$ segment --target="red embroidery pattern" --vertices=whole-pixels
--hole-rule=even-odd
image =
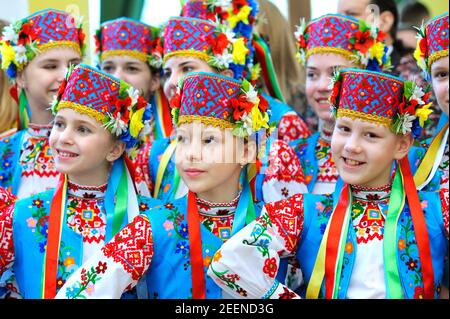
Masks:
[[[306,138],[311,135],[311,131],[301,117],[294,113],[289,112],[289,113],[284,115],[281,119],[278,125],[278,137],[287,143],[300,138]]]
[[[288,199],[268,204],[265,205],[269,218],[277,227],[279,235],[285,240],[285,244],[288,251],[292,252],[296,246],[298,239],[303,228],[304,216],[303,206],[304,194],[296,194]]]
[[[293,149],[285,142],[280,140],[278,140],[271,144],[270,148],[269,157],[269,165],[265,172],[265,182],[274,178],[280,181],[288,181],[286,182],[295,181],[301,183],[305,183],[305,179],[303,171],[299,160]]]
[[[147,217],[143,215],[138,215],[130,223],[117,234],[115,235],[113,240],[104,246],[102,250],[105,256],[111,258],[116,262],[121,264],[124,270],[130,274],[135,281],[139,280],[143,275],[150,265],[153,254],[153,246],[151,225]]]
[[[137,156],[134,160],[133,163],[136,169],[135,172],[135,184],[145,183],[151,194],[155,193],[154,192],[154,185],[152,179],[150,175],[149,162],[149,156],[152,144],[152,141],[148,141],[140,148]]]
[[[14,258],[13,230],[13,217],[14,205],[2,206],[2,203],[0,203],[0,275],[7,270],[7,266],[13,262]],[[0,188],[1,193],[0,198],[3,202],[6,196],[3,198],[3,192]]]
[[[444,223],[444,226],[446,231],[447,239],[449,236],[449,189],[447,188],[445,189],[441,189],[440,191],[440,195],[442,211]]]

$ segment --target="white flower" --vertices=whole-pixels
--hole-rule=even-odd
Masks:
[[[241,119],[242,123],[243,121],[243,126],[244,128],[247,132],[248,136],[251,136],[253,132],[252,125],[252,121],[251,114],[245,113],[244,114]]]
[[[229,68],[229,64],[233,61],[233,55],[228,52],[228,50],[224,50],[223,54],[211,57],[212,64],[220,68]]]
[[[258,93],[252,85],[250,85],[250,87],[248,91],[246,92],[245,93],[247,100],[253,104],[257,104],[259,101]]]
[[[12,25],[8,25],[3,28],[3,40],[12,42],[13,43],[17,43],[18,39],[18,35],[14,29],[14,26]]]
[[[296,39],[299,39],[300,35],[303,35],[305,32],[306,26],[306,22],[305,18],[301,18],[299,26],[296,26],[296,30],[294,34]]]
[[[231,29],[227,27],[227,28],[222,31],[225,35],[227,37],[228,41],[232,43],[236,41],[236,37],[235,39],[236,34],[231,30],[233,29]]]
[[[139,95],[139,91],[133,87],[130,86],[126,91],[128,95],[131,99],[132,100],[131,105],[132,106],[134,106],[137,102]]]
[[[213,0],[211,1],[213,5],[217,7],[221,7],[225,9],[226,8],[230,8],[231,6],[231,0]]]
[[[19,64],[23,64],[27,62],[28,59],[26,55],[26,49],[24,46],[20,45],[18,46],[14,46],[13,49],[15,52],[15,56],[16,60]]]
[[[105,124],[105,127],[110,130],[112,134],[117,136],[117,137],[121,136],[124,132],[126,132],[128,128],[125,122],[122,121],[120,112],[117,114],[117,118],[115,118],[110,114],[109,113],[109,118],[110,118],[109,122]]]
[[[413,122],[416,118],[416,116],[405,113],[401,118],[400,128],[402,132],[402,134],[407,134],[405,133],[411,132]]]
[[[422,98],[424,95],[425,94],[423,90],[419,85],[415,85],[414,88],[414,90],[410,98],[410,102],[412,100],[417,100],[418,104],[421,105],[425,104],[425,103],[422,99]]]
[[[154,121],[151,119],[144,121],[144,126],[140,133],[139,134],[139,139],[142,140],[148,135],[152,132],[154,125]]]

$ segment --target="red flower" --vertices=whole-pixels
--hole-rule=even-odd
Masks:
[[[355,42],[354,46],[356,50],[358,50],[364,54],[366,54],[369,48],[374,44],[374,40],[370,35],[370,30],[367,30],[363,32],[359,31],[355,34]]]
[[[263,268],[263,272],[267,274],[269,277],[273,278],[276,276],[277,272],[277,266],[276,259],[274,256],[273,258],[269,258],[265,260],[265,263]]]
[[[298,40],[299,47],[305,49],[307,46],[306,40],[304,36],[305,35],[300,35],[300,36]]]
[[[335,106],[337,102],[337,99],[339,95],[341,86],[341,82],[340,81],[336,81],[334,84],[331,95],[330,96],[330,101],[331,105]]]
[[[414,299],[424,299],[424,291],[423,287],[417,286],[416,288],[415,286],[414,295]]]
[[[294,293],[290,291],[285,287],[283,287],[283,293],[279,294],[279,299],[293,299],[295,297],[295,293]]]
[[[95,43],[95,52],[98,53],[101,51],[101,44],[99,39],[97,35],[94,35]]]
[[[421,57],[425,57],[427,54],[427,43],[425,38],[422,38],[419,43],[419,45],[421,53]]]
[[[85,38],[86,37],[84,33],[82,28],[79,28],[78,35],[79,43],[81,47],[83,46]]]
[[[181,105],[181,97],[179,93],[175,93],[170,100],[170,102],[169,103],[171,108],[179,108]]]
[[[250,113],[252,108],[253,108],[253,104],[252,103],[247,101],[245,94],[241,94],[238,99],[232,99],[231,102],[231,106],[234,110],[233,115],[234,120],[240,120],[245,113]]]
[[[124,98],[126,99],[117,99],[115,105],[116,105],[116,109],[114,112],[114,113],[115,118],[120,111],[122,122],[123,120],[126,124],[128,122],[129,118],[129,106],[131,105],[132,99],[129,97]]]
[[[233,13],[235,14],[239,13],[240,9],[244,6],[248,4],[247,1],[248,0],[236,0],[232,2],[233,8]]]
[[[268,102],[263,96],[259,96],[260,100],[258,107],[259,107],[260,111],[264,113],[265,112],[267,111],[268,106]]]
[[[138,110],[142,108],[145,108],[146,107],[148,103],[147,102],[142,96],[138,96],[136,107],[136,110]]]
[[[59,89],[57,95],[57,99],[58,101],[61,100],[62,97],[64,93],[65,89],[67,85],[67,81],[65,78],[61,83],[59,87]]]
[[[399,112],[400,114],[404,114],[408,113],[412,115],[416,114],[415,113],[416,107],[418,105],[418,101],[414,99],[407,102],[403,97],[403,101],[400,103],[399,108]]]
[[[225,49],[230,43],[227,38],[225,34],[221,33],[215,38],[211,35],[208,38],[208,42],[211,46],[214,55],[222,55],[222,54]]]
[[[386,33],[382,32],[384,31],[379,30],[377,37],[377,42],[383,42],[386,36]]]
[[[18,35],[18,44],[23,45],[29,42],[35,38],[36,37],[35,30],[31,27],[29,23],[25,23],[24,25],[23,23],[21,30]]]
[[[107,263],[105,262],[103,263],[99,261],[98,266],[94,269],[96,269],[96,273],[98,274],[102,273],[106,273],[105,272],[107,268]]]

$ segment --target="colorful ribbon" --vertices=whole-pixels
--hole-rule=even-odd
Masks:
[[[158,167],[157,174],[155,182],[155,188],[153,197],[158,198],[159,193],[163,178],[165,172],[169,162],[176,149],[177,140],[175,138],[166,149],[163,154],[160,163]],[[176,189],[173,191],[176,192]]]

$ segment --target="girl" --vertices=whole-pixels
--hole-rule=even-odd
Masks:
[[[81,61],[84,49],[84,36],[81,20],[74,24],[66,22],[71,20],[69,15],[65,12],[52,9],[48,9],[36,13],[12,24],[4,29],[1,45],[2,67],[6,72],[14,86],[12,95],[19,103],[19,130],[15,133],[0,140],[0,152],[2,168],[0,172],[0,186],[5,187],[20,199],[56,186],[58,176],[48,142],[53,116],[48,109],[52,98],[57,93],[60,84],[64,78],[66,68],[72,64],[77,64]]]
[[[153,206],[148,214],[139,216],[123,230],[94,257],[93,257],[67,281],[57,298],[117,298],[127,286],[135,284],[142,274],[129,267],[131,255],[122,260],[122,252],[133,248],[121,243],[134,234],[145,234],[143,244],[151,250],[138,249],[146,273],[148,293],[149,298],[221,298],[221,291],[205,274],[214,252],[225,242],[259,214],[261,203],[254,203],[246,175],[248,163],[254,161],[256,156],[256,145],[252,137],[256,131],[268,129],[268,102],[247,82],[240,83],[234,79],[211,73],[199,72],[188,75],[181,84],[182,89],[171,101],[177,131],[176,166],[189,191],[187,196]],[[92,293],[86,290],[85,272],[101,264],[106,271],[94,282],[87,279],[93,287]]]
[[[146,110],[147,101],[136,90],[124,82],[86,65],[81,64],[69,72],[62,84],[52,107],[53,112],[56,116],[50,138],[50,144],[54,153],[56,170],[60,173],[58,186],[54,189],[17,201],[13,209],[0,213],[0,261],[0,274],[12,268],[15,273],[20,291],[24,298],[53,298],[58,290],[75,270],[132,218],[149,206],[150,199],[136,196],[132,179],[128,170],[129,162],[124,154],[125,149],[129,150],[135,146],[145,121],[149,119],[149,114]],[[104,269],[100,266],[97,271],[101,273]]]
[[[419,29],[417,48],[414,54],[418,64],[432,81],[432,85],[438,105],[443,112],[443,116],[440,120],[441,126],[437,131],[435,137],[424,142],[423,145],[427,150],[414,176],[414,180],[419,190],[435,190],[441,187],[448,187],[449,177],[449,163],[448,130],[449,95],[448,80],[449,70],[448,41],[449,15],[447,13],[431,20]]]
[[[333,192],[338,176],[331,153],[330,141],[334,126],[334,119],[330,116],[328,99],[331,93],[329,86],[331,78],[335,69],[351,66],[365,68],[373,68],[388,67],[390,58],[386,55],[386,48],[383,42],[383,33],[372,27],[367,26],[363,21],[359,21],[351,17],[333,14],[327,14],[312,21],[306,25],[304,19],[295,34],[298,44],[298,53],[299,61],[306,66],[307,77],[306,84],[306,94],[308,102],[319,118],[319,131],[307,139],[300,139],[290,143],[298,155],[305,174],[309,192],[319,194]]]
[[[330,99],[334,114],[337,118],[332,140],[332,150],[340,176],[345,184],[340,183],[335,194],[324,195],[300,194],[286,200],[266,205],[260,217],[225,244],[214,256],[208,274],[227,292],[239,297],[245,295],[250,298],[291,298],[299,296],[276,281],[273,275],[277,269],[280,257],[295,252],[305,277],[306,289],[300,293],[308,298],[436,298],[440,292],[444,268],[444,260],[448,252],[448,188],[439,192],[417,193],[406,156],[414,138],[420,135],[421,128],[428,117],[426,99],[423,92],[414,84],[382,73],[352,69],[345,69],[334,78],[333,94]]]
[[[118,78],[127,82],[142,92],[142,96],[154,107],[153,114],[155,118],[153,130],[151,133],[151,140],[155,139],[164,138],[171,135],[172,131],[172,126],[169,106],[164,96],[160,96],[160,76],[162,64],[162,47],[160,44],[159,29],[129,18],[120,18],[110,21],[104,22],[96,34],[97,52],[99,57],[100,65],[102,70],[113,75]]]

